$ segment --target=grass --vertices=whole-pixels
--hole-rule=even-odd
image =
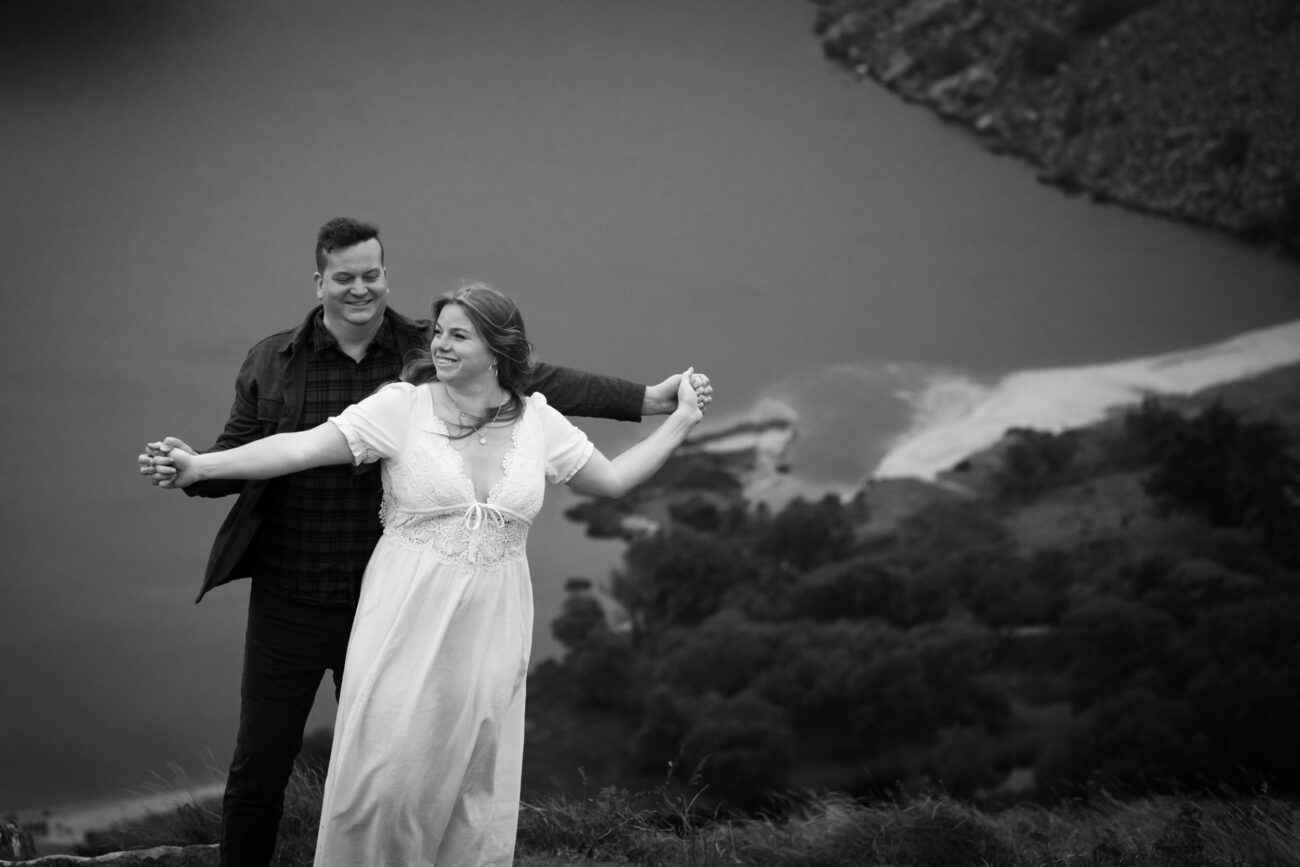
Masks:
[[[702,811],[698,776],[676,785],[670,777],[654,791],[634,793],[613,786],[575,794],[558,793],[523,802],[515,863],[520,867],[559,867],[563,865],[644,865],[648,867],[722,867],[727,864],[760,867],[938,867],[1273,867],[1300,864],[1300,806],[1265,793],[1219,796],[1118,798],[1102,790],[1052,807],[1024,804],[990,812],[943,795],[918,796],[907,800],[866,803],[836,794],[792,795],[766,816],[730,818]],[[167,845],[212,844],[219,828],[219,804],[193,802],[171,813],[151,816],[101,833],[84,854]],[[274,867],[297,867],[311,864],[321,795],[320,773],[299,770],[291,782]]]
[[[80,855],[91,855],[164,846],[212,845],[220,839],[220,797],[207,799],[193,799],[173,811],[151,814],[142,818],[118,824],[106,830],[89,835],[85,845],[77,848]],[[314,766],[300,764],[294,771],[286,791],[285,805],[273,867],[308,867],[312,864],[323,789],[323,772]],[[177,781],[184,783],[184,773],[175,771]],[[170,786],[159,785],[164,789],[180,788],[174,781]]]

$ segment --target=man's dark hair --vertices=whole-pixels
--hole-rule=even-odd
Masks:
[[[329,220],[319,231],[315,249],[316,273],[324,273],[327,264],[326,255],[336,250],[351,247],[371,239],[379,240],[379,230],[375,225],[352,218],[339,217]],[[380,240],[381,264],[383,260],[383,246]]]

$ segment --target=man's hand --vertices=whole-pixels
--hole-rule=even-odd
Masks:
[[[173,484],[160,484],[165,481],[170,483],[175,477],[175,470],[170,461],[164,460],[174,450],[179,450],[193,456],[198,453],[180,439],[173,437],[167,437],[160,441],[148,443],[145,452],[138,456],[139,472],[155,486],[171,488]]]
[[[693,368],[688,368],[680,379],[677,400],[678,407],[674,412],[674,416],[679,416],[683,418],[693,427],[702,421],[707,404],[700,395],[700,387],[707,384],[707,378],[702,374],[693,374]]]
[[[659,384],[646,387],[641,413],[645,416],[671,413],[677,408],[678,392],[682,379],[682,374],[674,374]],[[708,376],[702,373],[694,373],[691,377],[691,386],[695,392],[697,404],[702,411],[712,402],[712,387]]]

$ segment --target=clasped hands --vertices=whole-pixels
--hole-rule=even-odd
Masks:
[[[172,488],[176,479],[177,470],[172,452],[179,451],[189,455],[196,455],[195,450],[176,437],[166,437],[159,441],[147,443],[144,452],[138,456],[139,472],[155,486]]]
[[[683,383],[683,374],[674,374],[655,386],[646,386],[642,409],[642,415],[670,414],[677,408],[679,399],[683,399],[686,393],[684,385],[694,390],[696,403],[702,413],[712,401],[712,386],[708,375],[688,369],[689,379]]]

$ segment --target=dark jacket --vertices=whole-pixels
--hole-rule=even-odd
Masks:
[[[236,380],[236,395],[227,424],[209,452],[231,448],[277,433],[298,430],[302,409],[308,353],[301,351],[310,342],[317,306],[299,326],[266,337],[249,351]],[[584,373],[551,365],[537,364],[528,391],[545,393],[548,403],[564,414],[622,420],[639,421],[645,387],[620,379]],[[186,487],[187,495],[209,497],[240,495],[219,530],[211,551],[197,602],[212,588],[249,574],[243,559],[263,517],[258,507],[269,481],[209,480]],[[430,320],[412,320],[388,308],[385,313],[395,336],[397,357],[404,360],[412,350],[427,350],[433,333]],[[374,471],[373,465],[360,471]]]

